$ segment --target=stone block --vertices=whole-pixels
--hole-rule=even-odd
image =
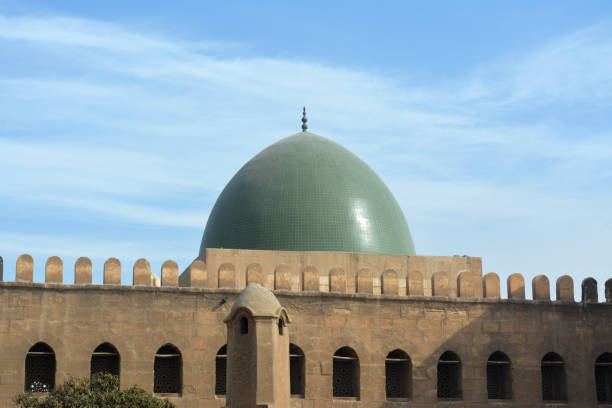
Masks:
[[[570,276],[565,275],[558,278],[556,282],[556,301],[574,301],[574,285],[573,280]]]
[[[416,296],[424,296],[423,278],[422,274],[418,271],[414,270],[415,271],[411,271],[407,274],[406,281],[406,294]]]
[[[3,259],[0,255],[0,281],[3,281]]]
[[[45,283],[62,283],[63,277],[63,263],[61,259],[56,256],[52,256],[47,259],[45,267]]]
[[[281,264],[276,267],[274,275],[274,290],[291,290],[291,271],[289,265]]]
[[[389,295],[398,295],[398,276],[396,270],[388,269],[383,272],[381,276],[381,288],[382,294]]]
[[[137,260],[134,264],[133,269],[133,285],[138,286],[151,286],[150,270],[150,266],[149,262],[145,259],[142,258]]]
[[[264,284],[264,272],[260,264],[256,263],[251,263],[253,264],[248,265],[246,271],[246,279],[247,285],[251,283],[257,283],[263,286]]]
[[[357,293],[362,293],[373,294],[373,276],[371,270],[367,268],[363,268],[358,271],[357,276],[357,285],[356,289]]]
[[[507,280],[507,284],[508,296],[509,299],[525,299],[525,285],[523,275],[516,273],[509,276]]]
[[[75,263],[75,267],[74,268],[75,272],[74,279],[75,284],[92,284],[92,263],[90,259],[86,257],[79,257]]]
[[[329,276],[329,292],[346,293],[347,290],[346,275],[344,269],[340,268],[335,268],[330,271]]]
[[[161,269],[161,285],[168,287],[178,287],[178,265],[175,261],[171,260],[167,260],[162,264]]]
[[[612,279],[608,279],[605,283],[605,295],[606,303],[612,303]]]
[[[304,268],[302,275],[302,291],[314,291],[318,292],[320,287],[319,274],[318,270],[313,266],[311,265]]]
[[[235,268],[232,263],[225,263],[219,266],[218,273],[218,288],[236,288],[236,279]]]
[[[16,264],[16,282],[33,282],[33,268],[34,264],[33,259],[29,254],[23,254],[18,257]]]
[[[104,263],[103,284],[113,284],[117,285],[121,284],[121,266],[120,261],[116,258],[110,258]]]
[[[432,277],[432,296],[448,296],[449,294],[448,276],[446,272],[441,271],[436,273]]]
[[[539,275],[534,277],[532,281],[532,295],[534,300],[550,300],[550,287],[548,278],[544,275]]]
[[[486,274],[483,281],[483,293],[485,298],[500,298],[500,279],[498,275],[493,272],[489,272],[491,273]]]

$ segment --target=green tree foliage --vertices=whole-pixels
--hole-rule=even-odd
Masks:
[[[158,399],[139,388],[134,386],[124,390],[119,390],[119,378],[110,374],[101,374],[89,379],[70,378],[54,390],[43,396],[28,392],[17,395],[14,400],[18,407],[23,408],[175,408],[175,405],[167,400]]]

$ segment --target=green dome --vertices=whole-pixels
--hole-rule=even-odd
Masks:
[[[206,248],[302,251],[319,251],[410,255],[415,253],[412,237],[401,209],[390,191],[376,173],[355,155],[335,142],[308,132],[300,132],[268,147],[251,159],[234,175],[217,200],[210,214],[201,243],[200,253],[203,257]]]

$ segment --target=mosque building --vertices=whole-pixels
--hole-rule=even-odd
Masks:
[[[86,376],[105,371],[119,375],[121,387],[139,386],[184,408],[447,407],[612,407],[612,278],[605,282],[605,300],[599,302],[596,281],[590,277],[582,282],[581,301],[575,302],[573,278],[564,275],[554,282],[554,301],[548,278],[542,274],[532,279],[532,299],[526,299],[524,278],[517,272],[507,278],[507,294],[500,294],[500,277],[494,273],[483,274],[481,257],[417,255],[407,220],[390,190],[365,162],[337,143],[309,132],[304,111],[301,132],[278,141],[252,158],[236,173],[219,196],[209,216],[197,258],[179,275],[179,265],[170,259],[163,264],[158,278],[145,258],[134,262],[132,285],[121,285],[121,261],[110,257],[104,264],[103,285],[92,285],[92,262],[80,257],[74,265],[74,284],[63,284],[63,260],[52,255],[45,264],[45,283],[33,283],[33,258],[25,253],[17,259],[15,282],[0,282],[0,408],[13,407],[12,398],[21,391],[48,392],[71,375]]]

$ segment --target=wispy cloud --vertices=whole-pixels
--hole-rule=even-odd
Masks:
[[[0,68],[0,149],[5,157],[0,163],[1,198],[9,207],[28,200],[77,209],[79,214],[96,214],[137,224],[200,228],[217,195],[234,172],[258,150],[298,128],[297,109],[306,103],[311,109],[312,130],[335,139],[365,158],[395,190],[411,224],[419,227],[440,219],[463,218],[463,229],[474,243],[483,219],[527,227],[539,223],[559,235],[567,218],[586,213],[567,235],[609,240],[596,218],[611,223],[607,209],[612,203],[612,121],[607,114],[612,96],[612,24],[606,22],[571,33],[529,50],[522,50],[481,66],[468,76],[443,83],[416,83],[381,73],[271,56],[243,57],[241,45],[216,41],[193,43],[133,28],[92,20],[53,16],[0,16],[0,60],[17,62]],[[444,254],[449,247],[436,244],[437,229],[416,236],[417,247]],[[507,261],[499,247],[480,247],[495,266]],[[562,253],[580,247],[579,257],[593,254],[569,236]],[[532,243],[531,257],[548,244],[518,234],[512,238]]]

